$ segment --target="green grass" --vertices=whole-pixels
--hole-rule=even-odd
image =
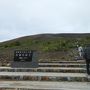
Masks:
[[[76,37],[72,37],[66,36],[68,37],[56,36],[58,35],[54,36],[51,35],[51,37],[43,36],[44,35],[40,36],[40,35],[38,36],[32,36],[24,37],[20,38],[5,42],[1,43],[0,44],[0,61],[4,62],[5,61],[9,61],[13,59],[11,58],[13,55],[13,51],[17,49],[26,49],[37,50],[39,53],[39,59],[43,60],[46,59],[50,60],[51,59],[56,59],[67,60],[65,59],[69,60],[73,59],[74,56],[77,55],[76,49],[77,47],[77,41],[79,46],[80,45],[85,46],[85,45],[90,43],[90,36]]]

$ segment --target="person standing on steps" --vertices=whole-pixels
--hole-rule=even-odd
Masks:
[[[89,68],[90,60],[90,45],[88,45],[84,47],[83,52],[83,56],[86,61],[86,64],[87,74],[90,75],[90,66]]]
[[[78,47],[79,56],[82,57],[83,49],[83,47],[81,46]]]
[[[78,56],[76,56],[76,60],[83,60],[83,47],[81,45],[77,45],[77,48]]]

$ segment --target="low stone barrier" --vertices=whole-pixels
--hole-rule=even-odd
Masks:
[[[4,80],[15,81],[19,81],[17,80],[22,81],[67,81],[74,82],[72,81],[85,82],[90,82],[90,77],[88,80],[87,77],[77,77],[63,76],[58,77],[60,76],[7,76],[3,75],[5,76],[0,76],[0,80]]]
[[[87,66],[84,64],[53,64],[47,63],[49,64],[44,63],[40,63],[39,66],[40,67],[78,67],[83,68]]]
[[[66,73],[70,73],[68,72],[73,73],[85,73],[86,71],[86,69],[82,68],[84,69],[75,69],[77,68],[73,69],[72,68],[70,69],[57,68],[46,68],[42,67],[44,68],[30,68],[26,69],[20,68],[2,68],[1,67],[0,72],[56,72],[60,73],[58,72]]]

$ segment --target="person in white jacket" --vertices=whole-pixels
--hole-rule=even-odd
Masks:
[[[78,47],[79,56],[82,57],[83,55],[83,47],[81,46]]]

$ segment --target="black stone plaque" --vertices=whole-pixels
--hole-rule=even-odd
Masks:
[[[14,61],[23,62],[31,62],[32,60],[33,55],[33,51],[27,50],[17,50],[15,51],[14,52]]]
[[[11,62],[11,67],[14,68],[37,68],[38,67],[38,63],[37,52],[33,50],[15,50],[14,53],[14,59],[12,63]]]

